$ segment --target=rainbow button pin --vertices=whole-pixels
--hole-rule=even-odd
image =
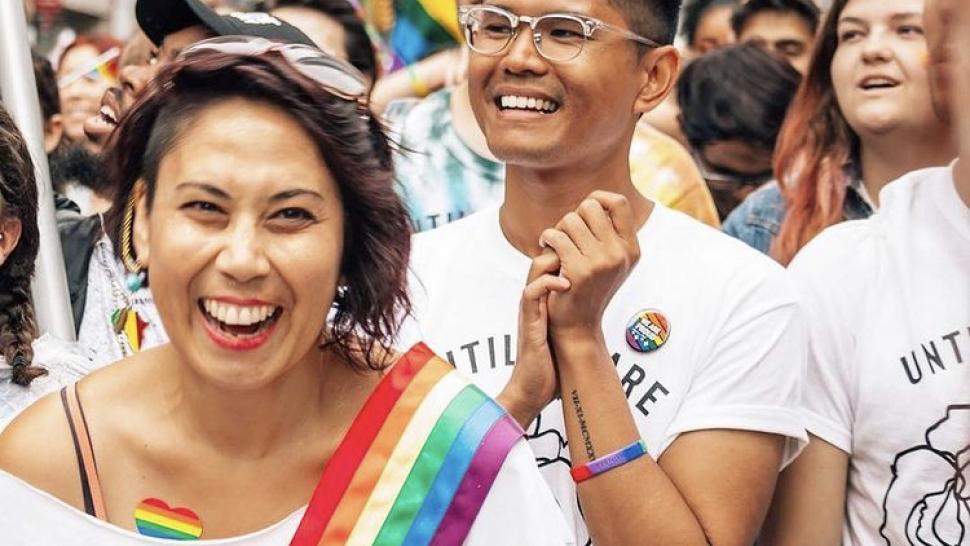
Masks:
[[[655,309],[646,309],[635,314],[628,324],[626,330],[626,341],[633,350],[643,353],[655,351],[665,344],[670,334],[670,327],[669,322],[663,313]]]
[[[154,498],[148,498],[138,504],[135,511],[135,521],[138,532],[144,536],[174,540],[198,540],[202,534],[202,524],[198,516],[190,510],[185,508],[172,508],[164,501]]]

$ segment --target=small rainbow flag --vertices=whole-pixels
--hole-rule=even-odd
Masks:
[[[129,307],[127,308],[115,310],[112,315],[112,321],[115,333],[125,335],[133,352],[140,352],[142,344],[144,340],[144,334],[148,324],[136,311]]]
[[[120,50],[117,48],[111,48],[94,59],[90,65],[65,76],[58,81],[58,88],[64,88],[83,78],[87,78],[94,81],[103,80],[107,81],[112,84],[117,83],[119,72],[119,62]]]
[[[524,434],[521,428],[499,405],[420,343],[402,357],[375,389],[325,468],[322,477],[290,546],[372,546],[456,546],[463,543],[508,453]]]

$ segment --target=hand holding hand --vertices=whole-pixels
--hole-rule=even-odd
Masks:
[[[534,259],[520,303],[517,356],[511,379],[497,400],[513,415],[523,428],[527,428],[541,410],[558,395],[558,380],[548,340],[548,317],[547,302],[550,294],[569,290],[569,281],[559,276],[560,259],[550,248]]]
[[[636,224],[631,204],[624,196],[596,190],[575,211],[568,214],[552,229],[545,230],[541,237],[541,244],[554,250],[561,263],[560,275],[569,281],[570,289],[550,295],[548,304],[549,324],[553,334],[566,332],[600,336],[603,313],[616,291],[624,282],[640,256]]]

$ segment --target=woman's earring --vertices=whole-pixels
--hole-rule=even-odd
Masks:
[[[145,269],[139,258],[135,256],[132,239],[133,233],[133,224],[135,204],[140,195],[141,191],[137,191],[138,185],[132,191],[126,204],[122,226],[121,241],[121,256],[123,264],[127,270],[126,283],[129,292],[133,293],[139,290],[144,284],[146,278]]]

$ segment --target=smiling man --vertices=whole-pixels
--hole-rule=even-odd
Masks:
[[[679,57],[671,43],[677,26],[678,0],[504,0],[501,5],[475,4],[460,10],[470,54],[469,89],[473,109],[492,153],[507,164],[505,203],[417,237],[412,260],[415,315],[411,332],[501,400],[527,430],[539,466],[575,530],[580,545],[752,544],[771,498],[778,470],[805,438],[796,405],[805,339],[795,295],[782,268],[725,236],[638,194],[631,181],[628,155],[636,122],[668,95],[679,71]]]

